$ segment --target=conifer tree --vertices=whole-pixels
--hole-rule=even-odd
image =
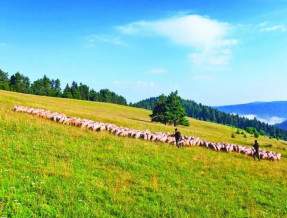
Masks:
[[[5,90],[9,90],[9,78],[8,73],[3,72],[0,68],[0,89]]]
[[[160,122],[165,124],[167,123],[166,114],[167,110],[166,99],[164,95],[162,94],[163,95],[159,96],[159,101],[154,105],[153,110],[151,115],[148,115],[151,117],[151,121],[154,122]]]
[[[71,91],[71,89],[68,84],[67,84],[64,90],[63,91],[62,97],[65,98],[71,98],[72,100],[73,97]]]
[[[166,103],[167,107],[166,116],[167,121],[169,124],[173,124],[175,126],[180,125],[189,126],[189,123],[187,119],[185,118],[187,115],[184,108],[183,108],[181,104],[181,99],[179,95],[178,97],[178,91],[174,91],[176,92],[171,92],[167,99]]]
[[[169,96],[167,98],[163,95],[159,96],[159,101],[154,105],[152,113],[150,116],[151,117],[153,122],[160,122],[166,124],[172,124],[175,126],[180,125],[189,126],[189,122],[188,121],[185,117],[187,115],[184,108],[182,107],[181,103],[181,99],[178,95],[178,94],[177,90],[176,92],[171,92]]]

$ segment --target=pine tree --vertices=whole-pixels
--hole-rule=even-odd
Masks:
[[[71,98],[72,100],[73,97],[71,91],[71,89],[68,84],[67,84],[64,90],[63,91],[62,97],[65,98]]]
[[[162,96],[159,96],[159,101],[154,105],[153,110],[151,115],[148,115],[151,117],[151,121],[154,122],[160,122],[165,124],[167,123],[166,114],[167,110],[166,99],[164,95],[160,95]]]
[[[158,102],[154,105],[152,113],[150,116],[152,119],[152,121],[159,122],[166,124],[172,124],[175,126],[180,125],[189,126],[189,121],[185,118],[186,114],[185,110],[182,106],[181,103],[181,99],[178,95],[178,91],[170,93],[170,94],[167,98],[163,95],[160,96]]]
[[[9,90],[9,78],[8,73],[3,72],[0,68],[0,89],[5,90]]]
[[[187,115],[184,108],[183,108],[181,104],[181,99],[179,95],[178,97],[178,91],[174,91],[176,92],[171,92],[167,99],[166,103],[167,107],[166,115],[167,123],[172,124],[175,126],[180,125],[189,126],[189,123],[187,119],[185,118]]]

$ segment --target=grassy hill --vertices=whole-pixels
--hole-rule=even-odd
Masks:
[[[282,160],[278,162],[263,161],[255,162],[249,157],[233,153],[219,153],[199,147],[178,149],[170,145],[114,136],[106,132],[93,132],[70,126],[62,125],[26,114],[12,112],[13,105],[20,105],[45,109],[64,113],[69,116],[75,116],[144,130],[170,132],[174,127],[151,123],[148,116],[151,111],[112,104],[44,97],[1,91],[0,93],[0,216],[78,216],[82,217],[97,216],[207,216],[277,216],[287,216],[287,142],[260,137],[259,142],[262,147],[282,153]],[[190,119],[191,127],[180,127],[182,134],[198,136],[203,139],[213,142],[221,141],[251,146],[254,140],[249,134],[246,140],[241,134],[233,138],[229,137],[237,129],[212,123]]]

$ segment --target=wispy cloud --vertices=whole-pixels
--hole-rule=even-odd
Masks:
[[[263,32],[276,31],[280,31],[285,32],[287,29],[285,25],[278,25],[268,26],[268,23],[270,22],[263,22],[259,24],[258,23],[258,27],[261,29],[258,31]]]
[[[255,118],[260,121],[263,122],[267,123],[272,125],[284,122],[287,119],[283,118],[282,118],[275,116],[267,118],[263,118],[256,116],[258,115],[251,114],[247,114],[249,115],[239,115],[242,117],[246,117],[248,119],[253,120]]]
[[[273,26],[264,28],[261,29],[262,32],[267,31],[274,31],[279,30],[283,32],[285,32],[287,30],[285,26],[286,25],[277,25]]]
[[[238,40],[233,38],[229,38],[231,32],[233,27],[230,23],[222,22],[198,15],[184,15],[153,21],[144,21],[144,20],[117,27],[123,34],[131,35],[150,36],[160,36],[165,37],[175,44],[186,46],[193,50],[187,55],[194,65],[227,65],[232,57],[232,48],[238,44]]]
[[[124,46],[125,44],[119,37],[108,35],[91,35],[86,37],[88,47],[92,47],[96,46],[97,43],[102,42],[117,45]]]
[[[258,27],[262,27],[266,26],[269,22],[267,21],[265,21],[260,23],[259,22]]]
[[[155,68],[151,70],[147,73],[152,74],[162,74],[167,73],[167,70],[160,68]]]

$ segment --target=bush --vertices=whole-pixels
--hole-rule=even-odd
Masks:
[[[236,134],[240,134],[240,130],[238,129],[237,128]]]
[[[231,135],[232,138],[235,138],[235,134],[233,132]]]
[[[265,136],[266,135],[264,131],[262,130],[261,129],[259,133],[261,136]]]
[[[255,134],[253,133],[257,130],[255,128],[251,127],[247,127],[246,130],[249,134]]]
[[[256,131],[255,133],[254,131],[254,136],[255,138],[259,138],[260,134]]]
[[[248,135],[244,134],[244,138],[247,138],[247,136]]]
[[[245,134],[242,130],[241,133],[242,135],[246,135]]]

